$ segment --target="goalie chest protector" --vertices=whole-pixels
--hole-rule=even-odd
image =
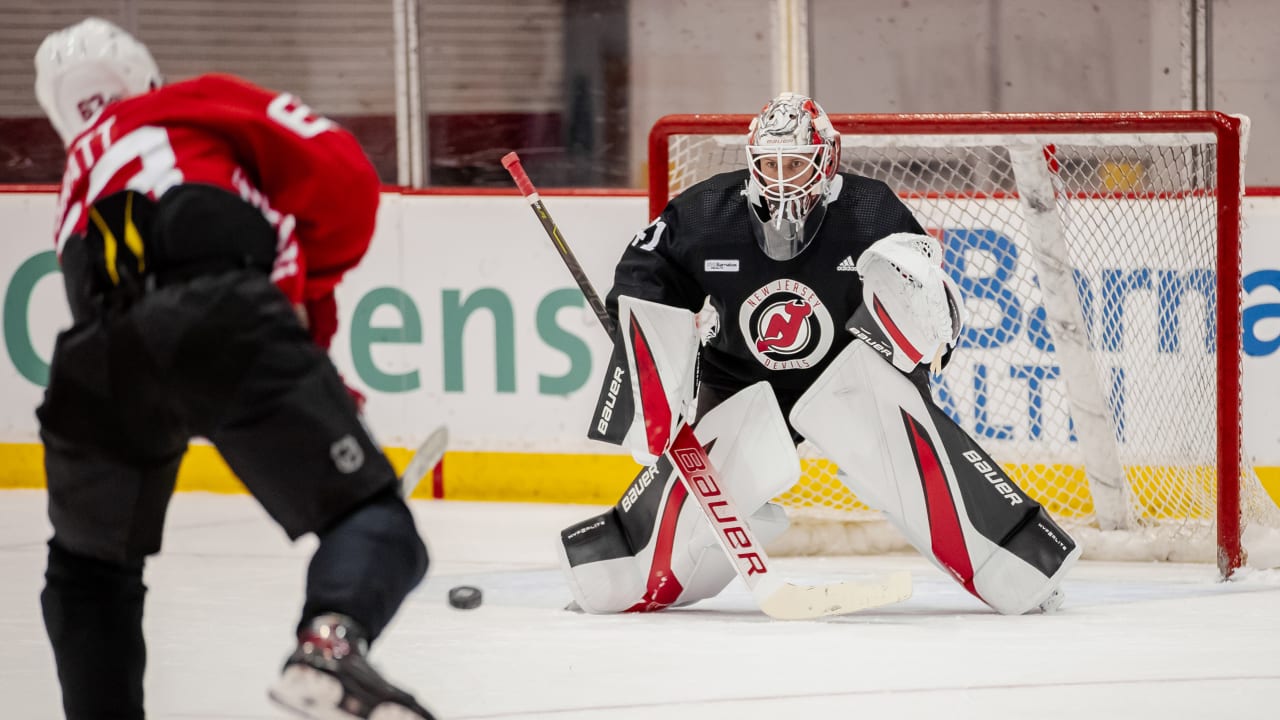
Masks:
[[[624,250],[608,300],[613,311],[621,294],[699,311],[707,295],[720,318],[720,332],[702,349],[702,381],[733,392],[760,380],[770,381],[785,411],[851,339],[844,327],[861,302],[862,286],[854,265],[865,247],[894,232],[924,232],[890,187],[877,180],[841,173],[838,194],[828,205],[816,237],[801,254],[785,262],[766,257],[755,238],[746,192],[747,170],[719,174],[684,191]]]

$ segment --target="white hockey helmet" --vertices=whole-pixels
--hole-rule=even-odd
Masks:
[[[786,260],[799,254],[813,237],[824,213],[811,217],[815,210],[824,209],[830,191],[838,191],[840,138],[823,109],[809,97],[787,92],[773,99],[750,124],[746,146],[749,171],[748,193],[761,234],[761,243],[767,255],[776,260]]]
[[[92,17],[50,34],[42,42],[35,55],[36,80],[35,91],[40,105],[66,146],[91,125],[100,111],[110,103],[144,93],[161,85],[162,79],[157,65],[146,47],[121,28],[103,19]]]

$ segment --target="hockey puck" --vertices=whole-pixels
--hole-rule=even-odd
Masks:
[[[475,587],[463,585],[452,588],[448,594],[448,601],[451,606],[458,609],[473,609],[479,606],[482,600],[482,595],[481,590]]]

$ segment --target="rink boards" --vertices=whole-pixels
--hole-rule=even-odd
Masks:
[[[584,437],[609,345],[525,203],[515,196],[472,196],[386,193],[376,236],[368,259],[350,275],[339,292],[340,328],[331,353],[342,374],[368,395],[368,422],[399,468],[407,463],[409,451],[439,423],[450,427],[452,446],[441,469],[418,489],[419,495],[471,499],[611,502],[636,471],[631,459]],[[0,244],[0,276],[4,283],[4,340],[7,371],[0,378],[6,403],[0,409],[0,487],[38,487],[43,484],[33,409],[39,403],[54,335],[69,319],[52,251],[51,228],[56,198],[49,192],[0,192],[5,241]],[[1280,422],[1267,399],[1280,396],[1280,382],[1270,370],[1280,330],[1280,196],[1248,197],[1244,251],[1245,299],[1245,457],[1272,488],[1280,471]],[[1065,477],[1081,474],[1053,449],[1070,443],[1065,417],[1035,416],[1030,398],[1026,410],[982,418],[974,369],[949,389],[959,422],[1009,462],[1016,477],[1021,467],[1060,464]],[[592,280],[602,293],[609,288],[613,265],[625,244],[646,221],[646,200],[636,195],[550,196],[547,203]],[[241,487],[209,447],[196,445],[182,469],[180,489],[238,492]],[[1178,352],[1204,352],[1203,320],[1193,311],[1181,324]],[[1127,347],[1160,361],[1164,337],[1124,338]],[[1139,469],[1159,483],[1161,458],[1151,457]],[[1000,233],[1000,228],[950,228],[954,231]],[[1035,343],[1024,322],[1022,336],[1005,341]],[[988,336],[1000,337],[1000,327],[987,327]],[[1148,272],[1159,273],[1161,266],[1156,258]]]

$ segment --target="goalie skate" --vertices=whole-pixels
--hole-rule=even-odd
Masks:
[[[349,618],[339,615],[323,615],[300,633],[298,647],[286,663],[279,680],[269,691],[270,698],[278,704],[302,716],[314,720],[435,720],[434,716],[407,693],[386,681],[366,660],[367,642],[358,626]]]

